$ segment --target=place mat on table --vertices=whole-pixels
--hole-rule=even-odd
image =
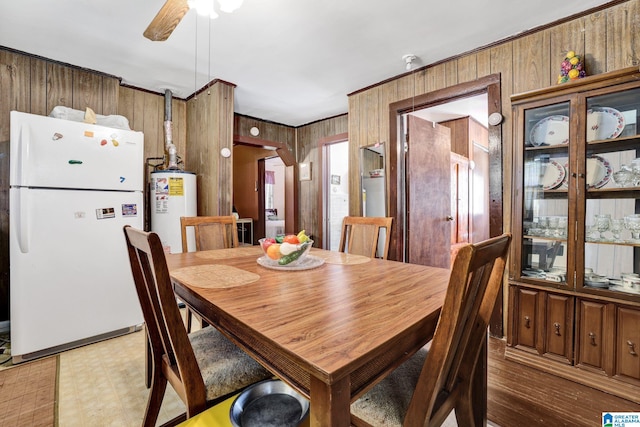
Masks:
[[[194,254],[198,257],[211,260],[224,259],[235,257],[240,257],[254,255],[261,255],[263,250],[258,246],[246,246],[248,247],[243,247],[228,249],[222,249],[199,251]]]
[[[256,274],[230,266],[217,264],[208,264],[204,265],[193,266],[177,269],[171,272],[172,277],[189,286],[204,288],[228,288],[240,286],[252,283],[259,280],[260,276]]]
[[[318,251],[314,251],[313,255],[325,260],[325,263],[334,264],[353,265],[366,263],[371,261],[371,258],[364,256],[345,253],[340,252]]]

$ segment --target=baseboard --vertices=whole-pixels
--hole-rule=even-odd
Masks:
[[[8,320],[4,321],[0,321],[0,333],[10,332],[10,321]]]
[[[579,368],[573,365],[568,365],[564,363],[558,363],[550,359],[510,347],[506,347],[505,352],[505,359],[514,362],[519,363],[552,375],[576,382],[594,389],[599,390],[630,401],[637,404],[640,404],[638,397],[638,386],[625,381],[618,380],[614,377],[607,376],[604,372],[598,373]]]
[[[134,325],[94,336],[67,343],[29,353],[12,356],[12,362],[14,365],[34,359],[52,355],[86,345],[96,343],[105,340],[141,330],[142,326],[141,324],[137,325]]]

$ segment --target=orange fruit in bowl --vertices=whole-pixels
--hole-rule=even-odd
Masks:
[[[283,240],[283,242],[286,242],[292,244],[296,244],[300,243],[299,238],[298,239],[297,235],[286,235]]]
[[[280,252],[280,244],[271,244],[267,249],[266,253],[269,258],[276,260],[280,259],[282,255]]]

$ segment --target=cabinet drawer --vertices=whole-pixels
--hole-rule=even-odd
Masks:
[[[573,324],[574,298],[564,295],[548,293],[546,298],[545,311],[545,355],[553,358],[557,358],[566,363],[572,363],[573,339]]]
[[[617,352],[615,373],[618,378],[625,381],[629,380],[633,383],[640,384],[640,310],[636,310],[622,307],[619,307],[617,315],[617,325],[618,323],[616,342],[616,348]]]
[[[538,316],[540,297],[539,291],[514,287],[513,289],[516,308],[513,317],[513,322],[512,329],[514,333],[512,345],[516,347],[521,348],[538,351],[536,344],[538,343],[537,337],[539,333],[539,323]]]
[[[576,354],[576,364],[578,367],[604,373],[612,374],[613,325],[613,321],[612,316],[615,311],[613,305],[597,302],[579,299],[577,303]]]

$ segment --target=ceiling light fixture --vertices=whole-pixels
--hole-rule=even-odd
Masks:
[[[217,18],[219,16],[216,12],[214,6],[214,0],[188,0],[188,6],[192,9],[196,9],[197,13],[202,16],[207,16],[213,19]],[[242,4],[244,0],[217,0],[219,6],[219,10],[226,13],[231,13],[238,9]]]
[[[402,56],[402,58],[406,64],[406,69],[407,71],[411,70],[412,64],[413,61],[417,59],[417,58],[418,57],[413,54],[406,54]]]

